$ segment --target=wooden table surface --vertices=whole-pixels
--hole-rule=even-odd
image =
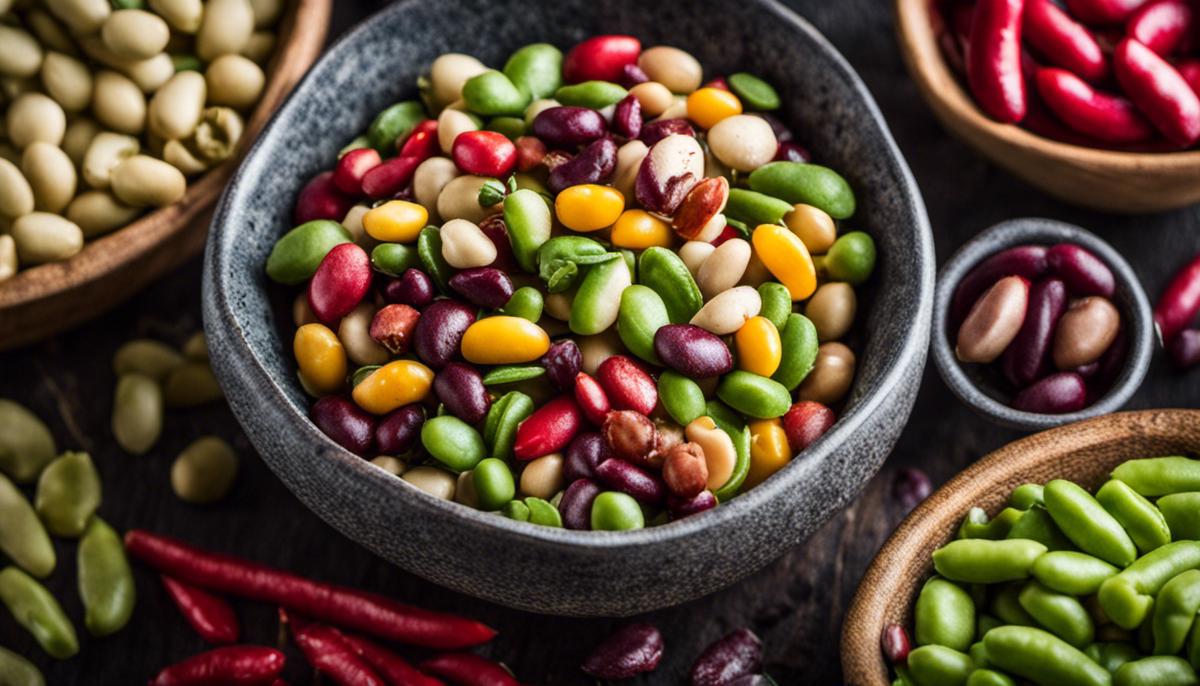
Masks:
[[[200,262],[198,258],[100,320],[36,346],[0,355],[0,395],[20,400],[46,419],[63,447],[90,450],[103,476],[105,499],[99,513],[120,529],[144,527],[332,581],[367,589],[430,607],[477,616],[501,631],[484,653],[509,663],[526,684],[586,684],[578,663],[619,622],[542,617],[495,606],[437,588],[378,559],[329,528],[303,507],[260,462],[225,406],[169,413],[162,439],[150,455],[127,456],[113,442],[109,426],[114,380],[109,361],[118,344],[133,336],[149,336],[178,344],[200,327]],[[884,468],[847,510],[835,516],[808,542],[737,585],[703,599],[644,617],[663,628],[667,650],[657,673],[634,683],[679,684],[702,647],[736,627],[751,626],[766,642],[766,670],[782,684],[831,684],[840,682],[838,645],[845,609],[870,558],[905,513],[890,493],[893,475],[899,467],[920,467],[939,485],[965,465],[1020,435],[991,425],[957,403],[930,366],[908,427]],[[1153,300],[1173,271],[1200,249],[1196,209],[1139,217],[1112,216],[1065,207],[987,163],[944,133],[918,98],[894,45],[890,4],[881,0],[790,0],[846,55],[876,97],[921,185],[935,233],[939,263],[975,232],[1011,216],[1046,216],[1077,223],[1100,233],[1128,256]],[[142,684],[163,666],[206,648],[170,605],[154,576],[137,566],[138,606],[129,628],[103,641],[81,635],[82,652],[66,663],[46,657],[7,614],[0,614],[0,643],[32,657],[53,684]],[[167,479],[172,459],[186,443],[207,432],[228,438],[242,455],[242,473],[229,499],[212,507],[191,507],[174,498]],[[1200,376],[1176,376],[1160,354],[1130,408],[1200,406]],[[75,588],[75,544],[56,542],[61,562],[49,584],[81,629],[82,610]],[[245,640],[274,645],[278,631],[272,607],[239,601]],[[378,3],[338,1],[332,38],[373,10]],[[312,676],[291,647],[288,676],[296,684],[311,683]]]

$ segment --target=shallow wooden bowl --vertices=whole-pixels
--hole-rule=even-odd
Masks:
[[[328,28],[332,0],[296,0],[289,4],[276,32],[277,46],[267,71],[267,79],[261,99],[248,118],[237,156],[191,182],[182,200],[144,215],[125,227],[85,244],[83,251],[68,260],[27,269],[0,283],[0,350],[31,343],[103,313],[202,250],[216,199],[264,125],[320,53]]]
[[[931,552],[950,540],[970,507],[979,506],[993,516],[1003,508],[1012,489],[1026,482],[1042,483],[1057,478],[1068,478],[1091,488],[1099,486],[1113,468],[1128,459],[1173,454],[1200,454],[1200,410],[1151,410],[1110,415],[1045,431],[1006,445],[960,473],[925,500],[896,529],[873,560],[862,579],[845,620],[842,639],[842,661],[845,683],[851,686],[887,686],[891,681],[879,642],[884,625],[899,623],[911,632],[911,608],[919,587],[932,572]]]
[[[1200,151],[1157,153],[1116,152],[1063,143],[1037,135],[1015,125],[997,123],[983,114],[948,66],[939,47],[931,19],[933,0],[895,0],[896,28],[900,51],[922,96],[944,126],[983,155],[1033,185],[1062,200],[1085,207],[1123,213],[1141,213],[1174,209],[1200,201]]]

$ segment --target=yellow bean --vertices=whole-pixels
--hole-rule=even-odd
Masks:
[[[774,324],[763,316],[755,316],[747,321],[734,335],[738,354],[738,365],[740,369],[769,378],[778,368],[782,358],[782,348],[780,335]]]
[[[623,212],[613,226],[610,237],[611,242],[615,247],[640,250],[650,247],[671,247],[673,234],[667,222],[643,210],[631,209]]]
[[[549,336],[536,324],[520,317],[508,316],[495,316],[478,320],[467,329],[462,340],[462,355],[472,363],[493,365],[522,363],[536,360],[546,353],[550,344]]]
[[[555,201],[555,213],[560,222],[566,227],[579,232],[592,232],[611,226],[618,220],[624,208],[624,196],[613,187],[595,184],[583,184],[566,188],[557,195]]]
[[[750,458],[750,467],[743,488],[749,488],[759,484],[786,465],[791,460],[791,451],[780,418],[753,421],[749,425],[751,433]]]
[[[293,350],[302,375],[312,388],[319,393],[324,394],[331,393],[341,388],[345,382],[347,371],[347,362],[345,350],[335,333],[327,327],[318,323],[310,323],[299,326],[294,337]]]
[[[804,300],[811,296],[816,289],[816,271],[811,257],[805,245],[798,236],[783,226],[765,224],[757,227],[752,234],[752,240],[756,254],[767,268],[789,291],[793,301]]]
[[[428,211],[420,204],[402,200],[392,200],[370,210],[362,218],[363,227],[370,236],[380,241],[402,243],[413,243],[428,221]]]
[[[430,391],[434,375],[433,371],[422,363],[411,360],[398,360],[388,364],[373,372],[355,386],[352,395],[354,401],[363,409],[374,414],[385,414],[402,406],[424,400]]]

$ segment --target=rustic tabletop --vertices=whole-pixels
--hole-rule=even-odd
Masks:
[[[109,360],[118,345],[132,336],[148,336],[179,344],[200,327],[200,259],[195,260],[100,320],[40,344],[0,355],[0,395],[20,400],[48,421],[63,447],[90,450],[103,476],[105,500],[99,512],[118,528],[144,527],[313,576],[436,608],[477,616],[501,632],[485,653],[512,666],[525,684],[589,684],[578,668],[581,658],[620,622],[542,617],[484,603],[440,588],[402,572],[336,533],[300,504],[257,458],[229,411],[223,406],[168,413],[164,435],[150,455],[127,456],[113,442],[109,425],[114,382]],[[905,512],[890,491],[896,469],[918,466],[938,485],[975,459],[1017,437],[1017,433],[990,425],[955,400],[930,366],[908,426],[889,461],[849,508],[837,515],[806,543],[738,584],[712,596],[644,617],[663,629],[667,650],[657,673],[636,683],[678,684],[702,647],[734,628],[748,626],[764,637],[767,669],[781,684],[832,684],[840,681],[838,644],[845,610],[867,563]],[[1129,258],[1153,300],[1175,268],[1200,249],[1200,216],[1194,208],[1151,216],[1114,216],[1075,209],[1056,202],[984,161],[944,132],[918,98],[895,47],[890,3],[880,0],[792,0],[788,3],[822,30],[858,70],[880,105],[921,186],[935,233],[939,263],[976,232],[1006,218],[1043,215],[1079,224],[1102,234]],[[8,615],[0,615],[0,643],[32,657],[53,684],[142,684],[161,667],[206,648],[183,622],[152,575],[136,567],[139,596],[134,618],[127,629],[105,640],[86,638],[79,656],[61,663],[46,657]],[[222,435],[242,453],[242,471],[230,498],[210,508],[185,505],[170,492],[168,473],[174,455],[204,432]],[[1160,354],[1130,408],[1200,406],[1200,377],[1175,375]],[[79,626],[83,612],[75,588],[74,544],[58,543],[60,564],[49,584]],[[278,629],[273,608],[253,603],[237,604],[247,641],[274,645]],[[361,0],[336,2],[332,39],[375,9],[378,3]],[[311,673],[291,648],[288,676],[296,684],[311,683]]]

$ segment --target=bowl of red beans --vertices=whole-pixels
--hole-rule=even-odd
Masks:
[[[871,98],[848,66],[809,25],[774,3],[714,4],[530,3],[395,3],[342,39],[315,67],[251,154],[223,199],[207,252],[205,309],[215,368],[237,416],[267,463],[302,501],[343,533],[406,569],[458,590],[511,606],[552,613],[622,615],[683,602],[734,582],[801,541],[852,497],[881,465],[911,410],[927,347],[933,287],[933,246],[919,193]],[[760,37],[752,43],[733,42],[732,26]]]

